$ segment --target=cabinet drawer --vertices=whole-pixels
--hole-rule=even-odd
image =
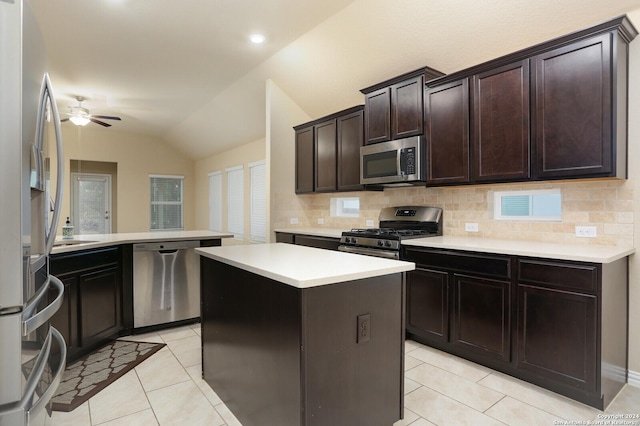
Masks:
[[[112,264],[117,264],[120,259],[118,246],[98,249],[85,250],[51,256],[50,270],[51,274],[56,275],[74,271],[80,271]]]
[[[407,249],[405,260],[414,262],[420,265],[442,269],[467,273],[477,274],[486,276],[511,279],[511,258],[506,256],[482,255],[473,255],[443,250],[431,250],[427,251],[419,250]]]
[[[598,277],[599,273],[598,266],[594,264],[582,263],[573,263],[557,262],[542,260],[518,259],[518,281],[522,283],[527,283],[573,289],[590,291],[595,292],[597,288]]]

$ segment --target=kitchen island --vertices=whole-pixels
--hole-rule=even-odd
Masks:
[[[253,245],[201,248],[195,250],[201,257],[203,377],[245,426],[294,425],[345,425],[389,426],[403,416],[404,272],[415,268],[413,263],[350,254],[287,244],[261,244]]]

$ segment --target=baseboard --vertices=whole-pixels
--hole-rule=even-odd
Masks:
[[[633,371],[629,370],[628,373],[628,384],[638,387],[640,387],[640,372]]]

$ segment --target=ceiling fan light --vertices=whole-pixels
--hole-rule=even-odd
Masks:
[[[83,126],[87,125],[90,121],[87,117],[76,115],[70,117],[70,121],[74,124],[78,126]]]

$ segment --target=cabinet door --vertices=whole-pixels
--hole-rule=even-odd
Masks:
[[[530,109],[529,86],[529,59],[472,76],[472,86],[473,111],[472,120],[472,181],[498,181],[529,178],[530,129],[529,124]]]
[[[445,343],[449,341],[449,284],[448,273],[440,271],[417,269],[407,273],[407,314],[406,326],[408,331],[416,334],[432,342]]]
[[[611,34],[606,34],[571,44],[534,57],[532,65],[535,73],[535,148],[534,174],[537,178],[597,176],[613,173],[612,119],[612,73]]]
[[[494,280],[455,274],[453,279],[455,283],[452,324],[452,344],[466,351],[471,351],[479,355],[508,362],[510,361],[511,333],[511,301],[510,282]]]
[[[412,79],[396,84],[391,87],[391,139],[397,139],[424,134],[424,76],[421,75]]]
[[[364,140],[363,119],[364,115],[362,110],[337,118],[337,137],[338,151],[337,174],[337,189],[345,191],[354,190],[360,190],[364,187],[360,184],[360,149],[363,145]]]
[[[337,162],[336,135],[336,120],[331,120],[316,125],[314,130],[315,134],[315,191],[335,191],[337,188],[337,180],[336,176]]]
[[[295,164],[295,193],[306,193],[313,192],[314,188],[314,138],[313,125],[308,128],[302,129],[296,131],[295,140],[295,153],[296,157]]]
[[[115,266],[81,274],[78,285],[81,321],[80,326],[80,344],[84,347],[88,346],[120,331],[122,327],[121,288],[121,269]]]
[[[391,91],[388,87],[370,93],[365,96],[365,134],[366,144],[383,142],[391,140],[391,130],[390,126],[391,118]]]
[[[426,109],[427,153],[427,185],[433,185],[455,183],[464,183],[469,181],[469,95],[468,78],[441,86],[427,89],[425,97]]]
[[[518,285],[518,351],[517,358],[518,368],[529,371],[554,382],[589,391],[596,391],[596,374],[598,314],[596,296],[574,292],[524,285]]]
[[[67,347],[67,359],[73,359],[78,349],[78,339],[77,316],[78,307],[77,302],[77,293],[78,275],[74,273],[57,276],[64,285],[64,293],[62,306],[51,319],[51,325],[57,329],[63,336]],[[49,298],[49,303],[57,296],[57,292],[51,291]]]

